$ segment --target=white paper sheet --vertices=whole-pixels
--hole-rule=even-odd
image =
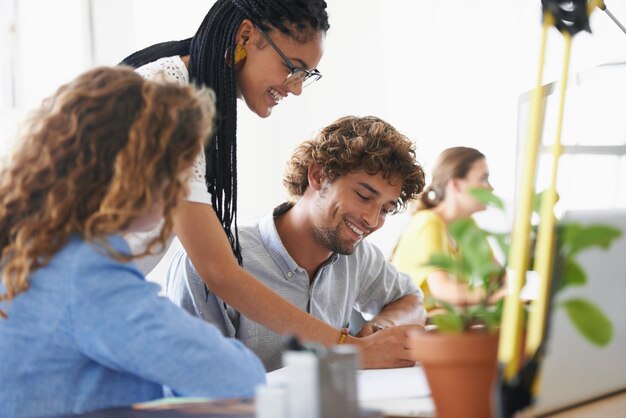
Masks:
[[[421,366],[414,366],[416,367],[389,369],[382,369],[362,370],[358,372],[358,383],[359,401],[368,401],[407,398],[421,398],[430,396],[430,391],[425,374]]]

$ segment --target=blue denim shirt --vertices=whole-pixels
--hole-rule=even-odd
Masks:
[[[8,320],[0,319],[0,417],[48,416],[82,412],[134,403],[163,397],[163,384],[179,395],[220,398],[252,396],[255,385],[265,381],[265,372],[260,360],[240,342],[223,336],[215,327],[186,313],[165,298],[158,296],[159,286],[146,281],[134,264],[117,262],[95,245],[74,237],[46,266],[34,272],[29,278],[30,288],[9,303],[1,301],[0,308],[10,316]],[[109,244],[119,252],[128,253],[128,246],[122,238],[116,236],[109,238]]]

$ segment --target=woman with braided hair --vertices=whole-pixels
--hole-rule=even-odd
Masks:
[[[174,231],[204,283],[166,283],[166,295],[183,307],[192,301],[184,299],[176,289],[186,285],[205,296],[210,292],[245,316],[280,334],[294,334],[305,340],[315,341],[328,345],[336,344],[342,336],[341,330],[333,328],[296,307],[278,295],[242,268],[236,225],[237,174],[236,169],[236,98],[242,99],[250,110],[263,118],[268,117],[274,107],[290,94],[300,95],[303,87],[322,76],[316,69],[322,54],[322,40],[329,27],[325,0],[217,0],[206,16],[196,34],[190,39],[157,44],[129,56],[121,63],[135,67],[146,78],[163,71],[174,81],[207,86],[215,90],[217,111],[215,138],[196,161],[190,194],[176,215]],[[348,337],[347,342],[358,344],[365,350],[372,345],[367,338],[359,339]],[[151,271],[156,262],[144,267],[144,271]],[[393,361],[389,367],[399,364]]]
[[[204,156],[200,156],[195,168],[197,177],[191,185],[190,201],[210,204],[215,213],[227,235],[236,256],[241,258],[236,229],[237,177],[236,158],[237,98],[242,99],[250,110],[262,118],[268,117],[274,107],[290,94],[300,95],[304,86],[322,77],[316,67],[322,57],[322,40],[329,27],[325,0],[218,0],[209,11],[194,36],[185,40],[160,43],[137,52],[124,59],[121,63],[137,68],[142,77],[151,78],[157,73],[163,72],[174,81],[209,87],[215,91],[218,115],[214,140],[209,142]],[[191,237],[179,236],[184,243]]]

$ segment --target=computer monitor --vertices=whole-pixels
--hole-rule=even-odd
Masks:
[[[584,339],[575,328],[563,309],[554,308],[550,321],[550,332],[547,340],[546,355],[541,370],[541,384],[537,401],[532,410],[538,414],[545,413],[568,407],[626,389],[626,235],[615,241],[609,250],[591,249],[582,252],[577,256],[577,260],[587,274],[588,282],[584,286],[567,288],[558,294],[555,302],[573,297],[581,297],[592,301],[610,318],[615,333],[612,342],[604,348],[598,347]],[[564,220],[585,225],[592,224],[608,224],[620,229],[626,234],[626,209],[613,209],[611,210],[594,210],[568,211],[563,215]]]

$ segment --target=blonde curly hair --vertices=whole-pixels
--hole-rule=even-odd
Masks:
[[[403,210],[408,202],[418,197],[424,187],[425,181],[423,168],[416,160],[414,143],[408,138],[382,119],[372,116],[361,117],[347,116],[337,120],[320,131],[316,136],[297,147],[287,165],[283,181],[292,199],[296,200],[303,195],[308,185],[308,169],[310,165],[317,164],[322,168],[323,174],[330,182],[342,176],[362,169],[372,175],[382,172],[385,179],[399,177],[404,181],[396,211]]]
[[[155,203],[163,203],[164,225],[159,235],[150,242],[144,255],[165,242],[172,229],[172,213],[179,199],[187,193],[186,181],[192,165],[210,134],[215,113],[213,92],[146,80],[130,69],[122,67],[111,68],[101,67],[83,74],[60,88],[31,115],[25,132],[8,165],[0,171],[0,263],[5,294],[0,294],[0,301],[9,301],[29,288],[28,276],[34,271],[46,265],[73,235],[101,244],[112,258],[129,261],[133,256],[117,253],[106,244],[106,236],[126,230],[133,220],[148,213]],[[7,316],[0,309],[0,316]]]

